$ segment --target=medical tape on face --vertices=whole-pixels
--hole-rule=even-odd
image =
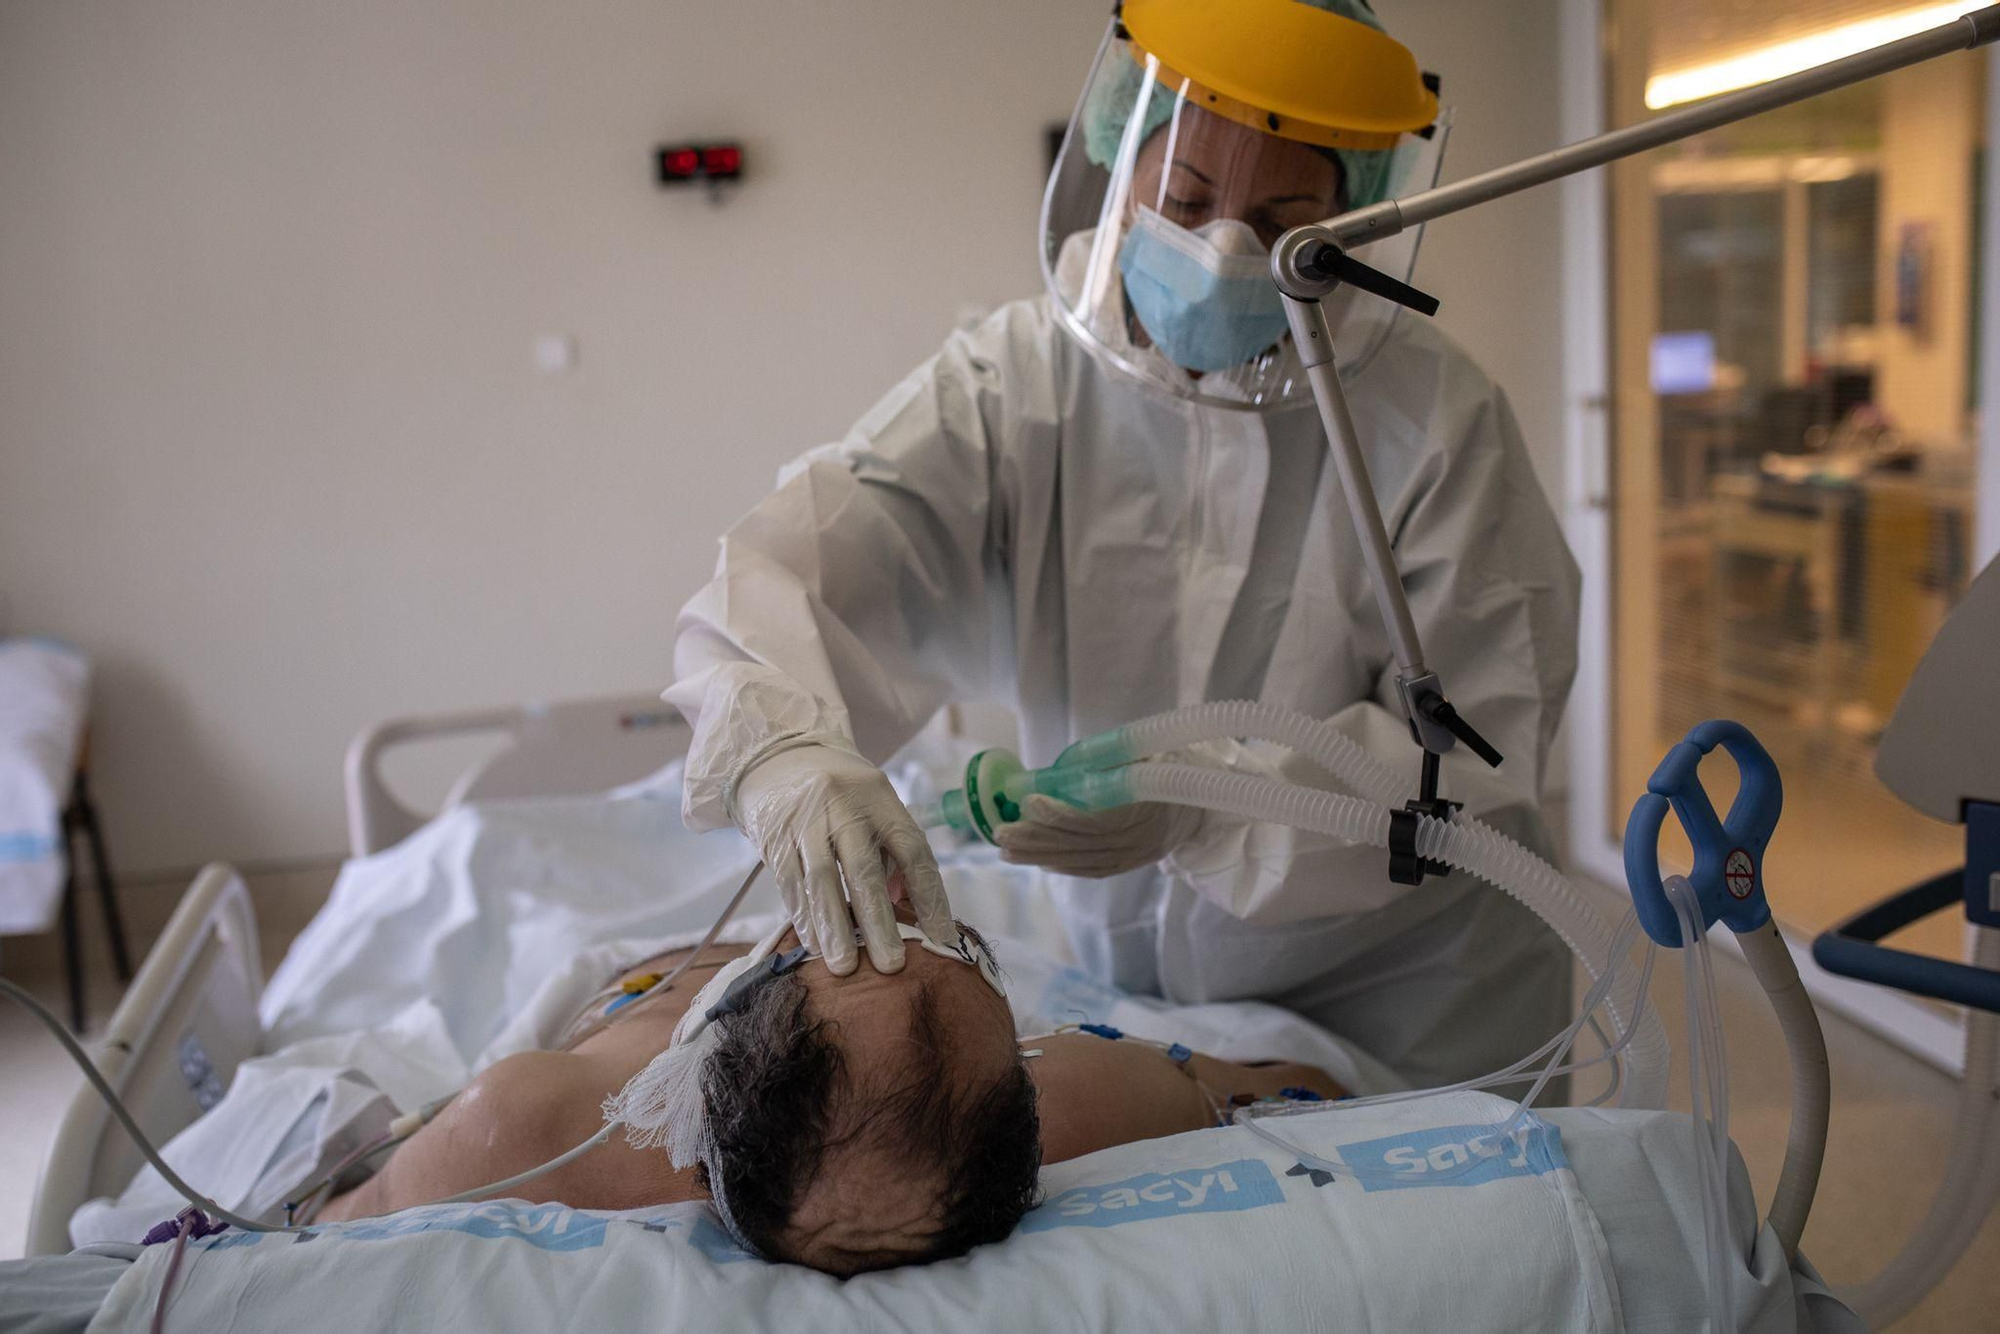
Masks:
[[[926,952],[971,966],[996,993],[1004,999],[1007,993],[997,962],[983,940],[970,930],[960,925],[958,943],[954,946],[939,945],[916,926],[898,921],[896,925],[899,937],[906,942],[914,941]],[[857,950],[866,945],[862,928],[856,927],[854,933]],[[817,951],[808,954],[807,958],[820,958]]]
[[[784,933],[783,927],[742,959],[749,961],[747,968],[726,968],[707,984],[691,1004],[689,1014],[700,1011],[702,1021],[690,1027],[684,1039],[677,1024],[675,1043],[692,1039],[715,1020],[748,1009],[757,989],[823,955],[803,945],[781,953],[770,953]],[[897,922],[899,938],[915,942],[926,951],[973,967],[996,993],[1005,999],[1006,991],[991,951],[974,934],[961,928],[956,946],[939,946],[914,925]],[[702,1004],[719,983],[722,994],[710,1004]],[[856,947],[865,945],[862,931],[855,928]],[[683,1015],[682,1026],[689,1022]]]
[[[710,1017],[738,982],[751,976],[760,964],[767,964],[790,925],[786,923],[775,928],[750,951],[725,965],[698,993],[677,1025],[669,1046],[602,1104],[606,1125],[624,1125],[627,1142],[637,1148],[666,1148],[675,1168],[686,1168],[699,1161],[708,1138],[700,1075],[707,1058],[719,1039]]]
[[[915,941],[927,952],[972,966],[993,990],[1004,999],[1007,993],[995,959],[983,940],[961,926],[958,943],[955,947],[943,946],[932,940],[916,927],[898,921],[898,935],[906,941]]]

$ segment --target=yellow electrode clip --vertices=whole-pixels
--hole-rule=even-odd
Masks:
[[[1159,82],[1209,112],[1265,132],[1317,146],[1350,149],[1394,148],[1403,134],[1422,131],[1436,121],[1439,103],[1408,48],[1365,24],[1295,0],[1125,0],[1120,13],[1136,59],[1157,58]]]

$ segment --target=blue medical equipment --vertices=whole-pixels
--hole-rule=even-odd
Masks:
[[[1782,783],[1775,763],[1745,726],[1725,719],[1698,724],[1660,762],[1628,819],[1623,844],[1627,882],[1642,926],[1653,940],[1672,949],[1682,944],[1678,920],[1664,892],[1658,858],[1658,839],[1670,808],[1678,818],[1694,849],[1694,866],[1688,876],[1699,905],[1704,929],[1720,921],[1739,934],[1761,927],[1771,920],[1761,876],[1764,856],[1782,809]],[[1741,775],[1740,788],[1726,818],[1719,818],[1699,778],[1698,764],[1719,745],[1734,759]]]
[[[1857,912],[1820,935],[1813,944],[1813,959],[1830,972],[1989,1012],[2000,1012],[2000,972],[1896,949],[1879,943],[1887,936],[1937,912],[1961,905],[1968,922],[1984,928],[2000,928],[2000,804],[1982,801],[1965,802],[1965,865],[1924,881]]]
[[[1627,821],[1623,843],[1626,874],[1638,922],[1657,944],[1686,950],[1689,1067],[1698,1170],[1702,1175],[1711,1329],[1736,1327],[1731,1293],[1724,1277],[1735,1264],[1727,1191],[1728,1080],[1706,932],[1718,922],[1729,926],[1780,1022],[1792,1074],[1792,1110],[1785,1165],[1772,1199],[1769,1221],[1793,1254],[1813,1202],[1824,1153],[1830,1101],[1830,1075],[1822,1030],[1788,948],[1772,919],[1765,894],[1763,862],[1782,808],[1782,782],[1775,763],[1747,727],[1729,720],[1712,720],[1698,725],[1662,759]],[[1740,774],[1739,790],[1726,817],[1718,816],[1699,775],[1700,763],[1719,746],[1733,759]],[[1691,873],[1662,880],[1657,845],[1670,809],[1685,830],[1694,853]]]

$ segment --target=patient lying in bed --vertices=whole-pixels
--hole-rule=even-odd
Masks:
[[[615,1210],[722,1195],[740,1237],[764,1255],[843,1274],[952,1256],[1006,1236],[1034,1201],[1038,1167],[1114,1145],[1211,1126],[1228,1099],[1302,1086],[1329,1098],[1342,1092],[1322,1070],[1293,1064],[1240,1065],[1195,1054],[1180,1062],[1154,1046],[1070,1032],[1017,1042],[1009,1005],[970,966],[911,947],[901,973],[879,974],[865,962],[845,979],[811,964],[758,988],[745,1011],[719,1019],[720,1041],[702,1074],[717,1180],[705,1168],[676,1171],[663,1150],[633,1148],[619,1135],[574,1162],[508,1192],[512,1197]],[[597,1022],[630,982],[670,971],[689,951],[668,952],[626,968],[577,1017],[555,1050],[522,1052],[493,1063],[363,1185],[330,1201],[319,1220],[347,1219],[420,1205],[527,1170],[584,1141],[602,1124],[601,1105],[663,1049],[694,995],[722,965],[751,947],[717,945],[674,984]]]

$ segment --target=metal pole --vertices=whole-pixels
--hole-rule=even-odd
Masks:
[[[1407,228],[1498,198],[1753,116],[1789,104],[1953,52],[1973,49],[2000,38],[2000,3],[1964,15],[1942,26],[1764,83],[1697,103],[1451,184],[1347,213],[1313,226],[1327,234],[1318,238],[1348,247],[1391,236]]]
[[[1426,673],[1418,632],[1400,581],[1385,523],[1374,495],[1372,483],[1332,353],[1332,338],[1324,308],[1319,302],[1288,299],[1284,302],[1304,368],[1310,381],[1371,582],[1375,587],[1401,674],[1420,677]]]
[[[1284,304],[1301,362],[1310,383],[1366,569],[1398,666],[1398,690],[1415,742],[1436,756],[1452,751],[1458,740],[1436,709],[1443,701],[1442,685],[1425,664],[1420,637],[1396,563],[1392,547],[1333,354],[1333,335],[1322,303],[1287,297]]]

